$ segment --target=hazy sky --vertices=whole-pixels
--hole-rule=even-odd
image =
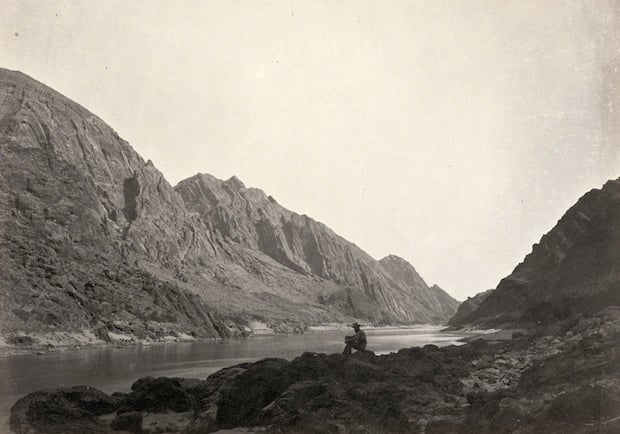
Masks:
[[[201,171],[224,179],[236,174],[247,186],[260,187],[289,209],[315,217],[378,259],[392,252],[410,261],[429,284],[437,283],[459,299],[497,285],[580,196],[620,173],[620,1],[461,1],[338,1],[63,1],[3,1],[0,16],[0,66],[23,71],[85,106],[106,121],[146,159],[151,159],[172,184]]]

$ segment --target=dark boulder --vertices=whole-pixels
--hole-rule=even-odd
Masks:
[[[614,388],[597,385],[586,385],[574,391],[563,393],[553,400],[545,416],[550,420],[569,423],[576,423],[580,421],[599,421],[605,419],[609,419],[620,416],[620,390]]]
[[[264,421],[271,419],[277,419],[283,417],[288,417],[296,414],[313,399],[318,396],[326,393],[329,385],[325,382],[314,380],[309,380],[296,383],[292,385],[276,399],[264,408],[261,413],[260,419]]]
[[[138,412],[129,412],[120,414],[112,421],[111,426],[112,430],[117,431],[125,431],[135,433],[139,433],[142,429],[142,422],[143,418],[142,413]]]
[[[132,391],[124,398],[123,412],[136,411],[162,412],[168,410],[176,412],[183,412],[191,410],[193,405],[193,401],[190,395],[182,386],[181,382],[177,379],[162,377],[157,378],[145,377],[136,381],[132,386]]]
[[[230,383],[224,383],[219,391],[220,397],[218,402],[217,423],[223,427],[242,426],[254,424],[264,407],[272,401],[293,382],[284,368],[289,362],[283,359],[270,358],[262,360],[252,365],[246,370],[233,378]]]
[[[96,416],[111,413],[117,409],[118,400],[94,388],[86,386],[75,386],[75,387],[31,393],[20,399],[11,409],[10,424],[12,430],[17,433],[39,432],[44,433],[79,432],[105,432],[105,425],[98,420]]]

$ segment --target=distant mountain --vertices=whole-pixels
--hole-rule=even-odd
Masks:
[[[493,290],[491,289],[486,291],[481,292],[472,297],[469,297],[459,305],[457,310],[454,316],[449,320],[448,325],[453,325],[461,323],[463,320],[473,313],[492,292]]]
[[[405,286],[393,280],[379,263],[320,223],[285,210],[259,190],[247,189],[236,179],[199,183],[183,182],[175,191],[150,161],[146,162],[101,119],[55,91],[21,73],[0,69],[0,303],[4,309],[0,319],[0,337],[7,342],[60,342],[201,337],[228,337],[261,328],[284,332],[300,330],[310,324],[350,321],[355,318],[375,323],[413,323],[447,319],[445,313],[417,304],[417,288]]]
[[[443,291],[430,289],[411,265],[402,259],[392,256],[378,262],[354,244],[335,234],[331,229],[307,216],[294,213],[279,205],[275,199],[258,189],[248,188],[236,177],[223,181],[206,174],[198,174],[179,183],[175,188],[183,198],[188,210],[196,212],[211,230],[244,247],[261,252],[293,271],[331,281],[340,286],[341,290],[320,297],[322,301],[352,316],[365,318],[377,323],[445,322],[455,311],[458,303]],[[416,277],[395,274],[399,267],[413,273]]]
[[[405,260],[395,255],[390,255],[380,260],[380,263],[387,272],[389,276],[401,285],[405,287],[415,288],[416,304],[423,306],[430,312],[434,312],[436,316],[429,319],[429,322],[445,322],[447,318],[451,318],[455,313],[460,303],[453,298],[437,285],[429,287],[412,265]]]
[[[502,280],[494,291],[472,312],[459,318],[453,318],[450,323],[456,325],[501,326],[549,323],[581,313],[591,313],[610,305],[620,305],[620,178],[606,182],[602,189],[595,189],[582,196],[574,206],[569,209],[552,230],[542,237],[540,243],[533,246],[533,250],[515,269],[512,274]]]

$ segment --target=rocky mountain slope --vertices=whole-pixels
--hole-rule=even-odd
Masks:
[[[148,269],[164,268],[168,277],[180,273],[190,260],[195,265],[216,255],[213,241],[184,208],[182,201],[152,164],[146,162],[106,124],[83,108],[54,91],[20,73],[0,69],[0,219],[1,223],[0,262],[1,299],[3,310],[1,332],[15,343],[32,338],[9,335],[11,331],[38,332],[83,332],[86,339],[108,339],[110,335],[145,338],[169,334],[173,329],[208,337],[220,337],[234,334],[204,302],[173,279],[161,278]]]
[[[0,69],[0,294],[0,337],[9,344],[86,342],[193,337],[228,337],[261,327],[273,331],[300,331],[309,324],[349,321],[354,318],[375,322],[423,322],[448,318],[443,311],[437,313],[417,304],[416,289],[395,283],[371,257],[311,219],[289,213],[290,221],[282,234],[270,230],[271,217],[261,217],[255,233],[248,235],[224,224],[227,220],[242,227],[243,220],[227,219],[226,213],[237,213],[236,203],[224,208],[221,191],[217,213],[206,214],[196,207],[187,207],[183,196],[173,189],[150,161],[146,162],[104,122],[79,105],[21,73]],[[272,199],[244,187],[234,177],[221,188],[256,196],[255,201],[273,204]],[[282,246],[287,234],[295,238],[294,255],[289,255]],[[273,211],[264,205],[251,212],[264,213]]]
[[[605,306],[620,304],[620,179],[608,181],[601,189],[595,189],[582,196],[574,206],[569,209],[552,230],[543,236],[539,244],[534,245],[532,252],[515,269],[512,274],[502,280],[494,291],[470,314],[451,321],[453,325],[502,326],[549,323],[578,314],[595,312]]]
[[[431,322],[439,322],[454,315],[460,303],[453,298],[437,285],[429,287],[412,265],[405,260],[395,255],[389,255],[379,261],[381,265],[387,272],[390,277],[403,286],[417,289],[415,295],[417,303],[432,312],[436,312],[436,318],[431,318]]]
[[[294,213],[279,205],[274,198],[255,188],[247,188],[236,176],[224,182],[208,174],[199,174],[179,183],[175,188],[183,198],[188,209],[197,213],[209,226],[211,230],[240,245],[261,252],[295,272],[333,281],[344,289],[322,298],[328,304],[333,305],[353,316],[369,318],[375,322],[385,323],[398,321],[443,323],[455,313],[458,302],[441,290],[429,288],[411,265],[401,258],[390,256],[380,261],[375,260],[358,247],[339,236],[326,226],[307,216]]]

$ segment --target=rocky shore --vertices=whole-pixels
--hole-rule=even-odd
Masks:
[[[371,433],[379,432],[459,433],[540,432],[611,433],[620,431],[620,309],[608,308],[594,315],[576,318],[525,333],[517,332],[508,340],[476,340],[463,346],[410,348],[379,357],[368,351],[346,358],[338,354],[305,353],[291,361],[273,358],[226,368],[205,379],[141,378],[132,385],[130,393],[107,394],[85,385],[32,393],[19,400],[11,410],[11,429],[18,433],[94,432],[201,433],[232,429],[253,432]]]
[[[188,342],[221,341],[223,337],[206,337],[197,333],[193,329],[186,332],[176,330],[172,327],[155,330],[148,334],[135,332],[136,328],[132,328],[132,324],[122,323],[116,323],[101,327],[97,329],[89,329],[73,332],[28,332],[20,331],[10,334],[7,339],[0,338],[0,358],[24,354],[41,354],[77,350],[84,348],[112,346],[117,347],[128,347],[138,345],[153,345],[177,342]],[[311,325],[299,322],[282,322],[275,324],[268,324],[258,321],[244,321],[243,325],[230,326],[224,338],[245,339],[257,336],[267,336],[301,334],[305,333],[312,329]],[[337,324],[333,328],[345,328],[346,324]]]

